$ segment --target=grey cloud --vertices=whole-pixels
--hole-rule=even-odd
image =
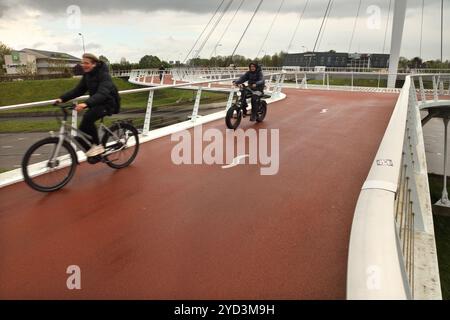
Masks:
[[[66,43],[58,42],[54,44],[57,46],[57,51],[68,52],[75,52],[80,50],[81,48],[81,43]],[[87,43],[86,46],[86,50],[98,50],[102,48],[102,45],[95,43]]]
[[[7,4],[2,1],[0,1],[0,18],[3,17],[6,11],[9,7]]]
[[[33,48],[37,48],[46,46],[46,43],[44,42],[37,42],[33,44],[32,47]]]
[[[83,14],[90,15],[95,15],[110,11],[116,11],[133,10],[147,12],[152,12],[160,10],[169,10],[196,13],[209,13],[214,12],[222,0],[130,0],[126,1],[120,0],[99,1],[95,0],[41,0],[37,1],[33,0],[17,0],[14,5],[21,4],[38,9],[48,13],[59,14],[64,14],[70,5],[78,5],[81,9]],[[335,17],[355,17],[358,0],[334,0],[331,15]],[[328,0],[310,0],[307,12],[306,11],[305,18],[315,18],[323,16]],[[283,8],[284,13],[294,12],[299,14],[304,6],[307,0],[285,0]],[[263,12],[275,12],[280,4],[282,0],[265,0],[260,10]],[[387,10],[389,1],[387,0],[363,0],[363,9],[371,5],[375,5],[380,6],[383,10]],[[252,12],[258,4],[259,0],[245,0],[242,11]],[[418,9],[421,5],[421,1],[409,1],[408,5],[409,9]],[[5,10],[8,0],[0,0],[0,15]],[[439,4],[441,0],[429,0],[425,2],[427,6],[435,6]],[[239,4],[241,0],[234,0],[230,10],[231,11],[235,10]],[[229,2],[225,0],[224,5]]]
[[[102,45],[95,43],[90,43],[86,44],[86,49],[92,49],[96,50],[97,49],[101,49],[102,47]]]

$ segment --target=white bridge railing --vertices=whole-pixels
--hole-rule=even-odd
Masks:
[[[197,90],[197,94],[193,108],[191,120],[195,122],[198,116],[198,110],[199,110],[202,93],[212,86],[210,84],[218,83],[216,84],[227,82],[231,88],[231,81],[237,80],[237,77],[224,79],[202,80],[178,83],[169,85],[151,86],[143,88],[119,91],[119,96],[145,92],[149,93],[143,130],[143,134],[147,135],[150,129],[151,113],[152,113],[154,92],[159,90],[168,89],[184,88],[185,87],[194,88]],[[49,101],[44,101],[4,106],[0,106],[0,111],[45,106],[53,104],[56,100],[47,100]],[[271,93],[276,97],[281,94],[282,86],[284,79],[284,73],[267,75],[272,79],[272,77],[276,77],[276,83],[272,87]],[[230,93],[227,101],[225,111],[231,106],[236,89],[225,89],[223,90]],[[77,127],[77,117],[78,113],[74,110],[72,114],[72,126]],[[76,101],[82,101],[88,99],[89,96],[85,95],[73,100]],[[136,76],[140,77],[141,75]]]
[[[146,106],[145,117],[141,138],[141,142],[146,142],[173,132],[177,130],[187,129],[198,124],[201,124],[220,119],[225,116],[225,111],[232,105],[237,89],[231,87],[231,81],[238,78],[204,80],[178,83],[169,85],[149,86],[143,88],[119,91],[120,96],[148,92],[148,98]],[[191,90],[196,90],[197,94],[192,109],[192,115],[185,121],[178,124],[172,125],[150,132],[154,93],[157,91],[167,89],[176,89],[179,88],[187,88]],[[222,84],[227,82],[227,88],[224,88],[220,91],[228,93],[228,98],[225,103],[226,105],[224,109],[215,113],[202,117],[199,115],[199,111],[202,95],[206,91],[221,89],[210,89],[211,84]],[[267,100],[268,104],[282,99],[286,96],[282,94],[282,84],[284,80],[284,73],[267,75],[273,77],[278,80],[272,85],[271,98]],[[0,174],[0,188],[24,180],[20,169],[16,169],[11,171]],[[21,109],[25,108],[42,107],[52,105],[56,100],[42,101],[4,106],[0,106],[0,111]],[[78,124],[77,118],[78,113],[73,110],[72,117],[72,126],[77,128]],[[87,99],[89,96],[81,96],[74,100],[74,102],[80,102]],[[85,158],[82,154],[80,161]],[[76,136],[76,131],[71,133]]]
[[[442,299],[436,250],[424,145],[419,105],[425,103],[432,93],[431,101],[442,103],[438,93],[446,94],[440,84],[447,77],[444,75],[407,76],[386,131],[367,178],[363,185],[356,207],[352,227],[349,250],[347,280],[347,298],[352,299]],[[432,79],[433,89],[427,92],[423,88],[423,78]],[[420,84],[419,91],[415,87],[415,81]],[[418,93],[422,101],[417,100]]]
[[[288,86],[295,87],[299,89],[341,90],[344,91],[363,91],[387,93],[400,93],[401,88],[386,88],[389,73],[360,72],[334,71],[287,71],[286,81],[291,79],[292,83],[285,83],[284,86]],[[447,74],[432,74],[414,75],[413,78],[417,83],[420,79],[422,93],[429,94],[438,94],[443,95],[450,94],[450,82]],[[357,84],[358,80],[376,80],[376,86],[362,86]],[[333,80],[347,80],[348,84],[344,85],[333,84]],[[424,89],[424,80],[428,81],[428,89]],[[397,73],[396,76],[402,76],[406,78],[408,74]],[[316,83],[310,84],[311,80],[316,80]]]

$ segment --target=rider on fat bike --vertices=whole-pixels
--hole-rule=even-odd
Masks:
[[[249,64],[249,70],[237,80],[233,82],[235,85],[239,85],[245,83],[243,82],[248,82],[249,87],[253,90],[251,101],[252,109],[250,121],[256,121],[258,109],[259,108],[260,98],[263,94],[264,89],[265,85],[265,82],[261,66],[257,64],[259,63],[253,62]]]

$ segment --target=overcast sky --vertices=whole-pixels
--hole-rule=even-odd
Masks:
[[[183,60],[218,7],[222,0],[112,0],[105,1],[46,0],[0,0],[0,41],[15,49],[30,48],[61,51],[78,56],[82,55],[82,43],[79,31],[84,35],[87,51],[107,56],[112,62],[118,61],[125,56],[129,61],[136,62],[145,54],[156,55],[166,60]],[[362,0],[359,19],[350,51],[382,53],[390,0]],[[316,51],[333,50],[348,52],[359,0],[334,0],[321,40]],[[270,54],[286,50],[307,0],[284,0],[282,8],[261,52]],[[260,49],[282,0],[264,0],[237,52],[249,57],[254,57]],[[312,50],[329,0],[310,0],[289,52],[301,52],[307,49]],[[422,56],[426,59],[436,59],[440,57],[440,0],[425,0]],[[422,0],[409,0],[401,54],[411,58],[419,55]],[[260,0],[245,0],[235,19],[216,49],[218,56],[231,54]],[[234,0],[201,51],[201,57],[209,57],[242,0]],[[444,0],[444,60],[450,58],[450,0]],[[389,53],[390,43],[389,30],[384,51]],[[223,0],[222,11],[231,0]],[[211,30],[207,29],[199,44]],[[392,13],[388,31],[392,25]],[[213,19],[213,24],[220,15]]]

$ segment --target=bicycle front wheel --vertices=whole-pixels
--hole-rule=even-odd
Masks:
[[[139,150],[139,135],[137,129],[129,123],[118,123],[109,128],[109,129],[114,135],[107,131],[103,137],[102,142],[106,150],[106,154],[104,157],[108,166],[115,169],[121,169],[127,167],[133,162],[137,155]]]
[[[236,130],[240,124],[242,117],[242,112],[240,108],[236,105],[232,105],[227,111],[225,121],[228,128],[231,129]]]
[[[60,189],[66,185],[71,179],[75,172],[77,164],[77,157],[75,151],[67,141],[63,142],[57,153],[55,152],[60,138],[52,137],[39,141],[30,147],[24,156],[22,163],[22,172],[24,177],[24,181],[32,188],[41,192],[52,192]]]

